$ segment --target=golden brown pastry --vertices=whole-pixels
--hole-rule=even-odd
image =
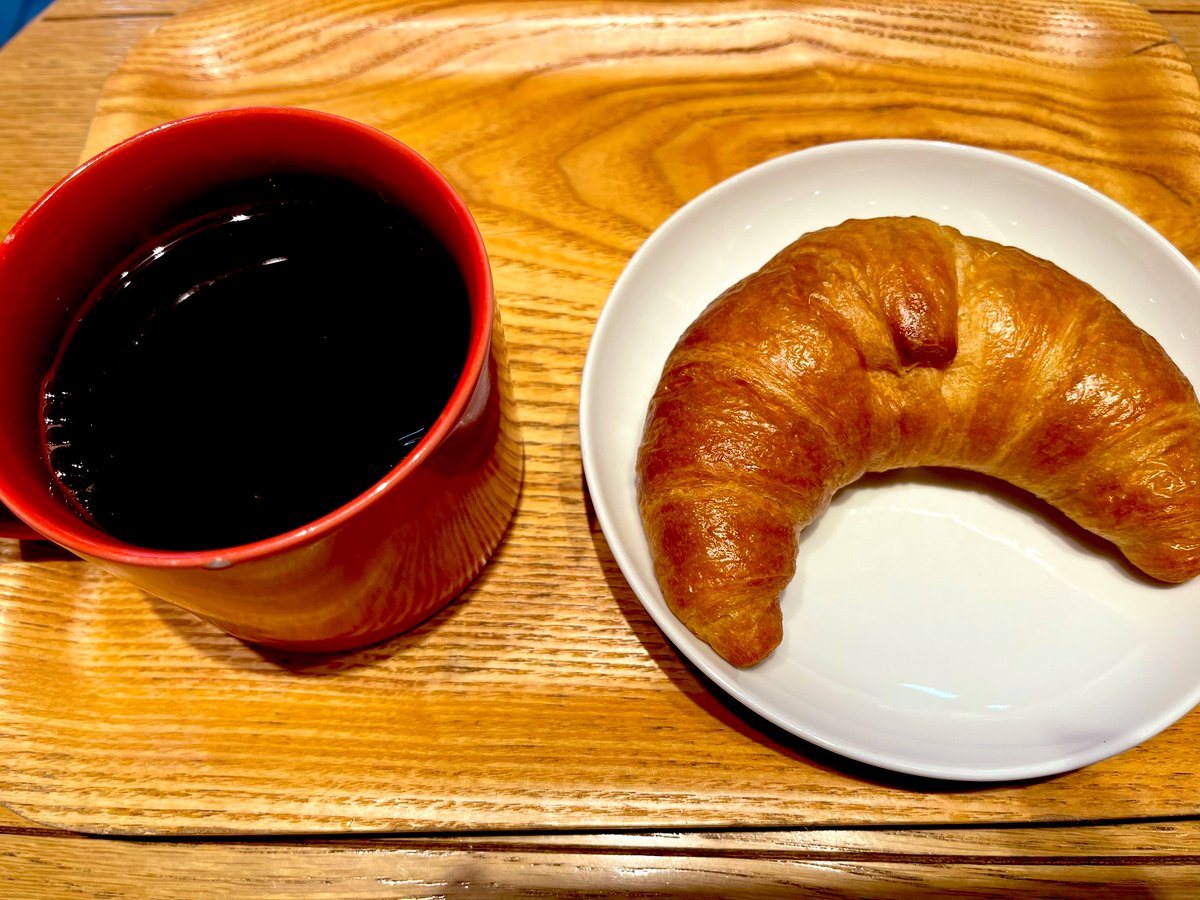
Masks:
[[[663,594],[674,614],[729,662],[743,667],[764,659],[783,637],[779,596],[794,575],[800,531],[825,509],[835,491],[866,473],[919,465],[958,467],[1002,478],[1051,503],[1084,528],[1113,542],[1135,566],[1161,581],[1180,582],[1200,573],[1200,411],[1191,385],[1160,346],[1095,290],[1045,260],[917,218],[860,219],[806,235],[715,300],[686,331],[668,359],[649,411],[637,462],[639,505]]]

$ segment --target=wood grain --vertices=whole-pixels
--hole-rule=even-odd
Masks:
[[[109,81],[89,137],[88,154],[134,131],[172,116],[213,107],[265,102],[316,106],[370,121],[398,134],[442,165],[482,211],[521,211],[531,194],[552,203],[542,214],[558,230],[625,255],[670,212],[714,182],[756,161],[807,145],[863,136],[945,138],[1006,150],[1066,171],[1138,210],[1191,255],[1197,242],[1186,211],[1196,187],[1190,168],[1170,161],[1194,154],[1193,136],[1177,117],[1194,115],[1195,77],[1178,45],[1142,9],[1120,2],[1064,7],[942,3],[913,14],[866,1],[832,9],[816,4],[707,3],[428,3],[415,10],[387,0],[304,8],[278,0],[206,4],[202,16],[177,18],[125,62]],[[632,173],[615,184],[608,172]]]
[[[624,261],[666,215],[712,183],[773,155],[846,136],[942,137],[1006,150],[1077,176],[1135,209],[1195,258],[1200,249],[1196,213],[1200,91],[1182,50],[1145,11],[1116,1],[1012,6],[934,3],[912,12],[882,4],[663,3],[399,3],[252,1],[202,4],[153,28],[108,79],[83,152],[88,154],[141,127],[198,109],[254,102],[303,104],[354,116],[400,135],[445,170],[477,213],[492,255],[527,447],[526,486],[516,521],[494,562],[463,597],[430,623],[386,645],[332,659],[307,660],[257,652],[81,563],[41,557],[37,547],[3,546],[0,585],[6,600],[0,650],[0,797],[21,814],[46,825],[104,833],[183,834],[637,828],[1070,821],[1200,813],[1196,715],[1120,757],[1059,778],[1021,785],[953,786],[899,778],[846,762],[797,741],[726,700],[667,645],[625,584],[587,507],[576,432],[579,375],[592,325]],[[24,190],[48,187],[54,165],[29,145],[46,175],[25,173]]]
[[[1076,863],[948,863],[944,861],[744,859],[645,854],[609,854],[482,849],[457,852],[373,848],[369,857],[334,846],[248,848],[155,845],[134,855],[137,871],[85,864],[91,880],[83,886],[77,880],[82,853],[22,857],[10,883],[16,891],[34,884],[54,897],[90,897],[93,890],[154,898],[207,898],[215,894],[267,898],[307,896],[349,898],[503,897],[518,898],[578,896],[768,898],[807,896],[869,900],[922,897],[1057,898],[1061,900],[1138,897],[1146,890],[1146,864],[1081,866]],[[1152,885],[1155,899],[1192,897],[1200,887],[1200,864],[1162,865]],[[24,896],[0,887],[0,898]]]
[[[421,835],[337,840],[290,839],[227,841],[127,841],[0,827],[0,853],[7,862],[0,897],[151,896],[157,898],[194,898],[225,894],[260,897],[457,897],[634,896],[911,898],[916,897],[1189,897],[1200,888],[1200,860],[1195,822],[1163,822],[1110,826],[1039,828],[945,828],[914,831],[868,829],[706,834],[667,831],[636,834]]]
[[[24,30],[0,50],[0,91],[6,99],[0,109],[0,185],[0,228],[6,233],[19,216],[51,186],[77,163],[104,80],[135,42],[167,18],[163,16],[58,19],[48,15],[35,26]]]

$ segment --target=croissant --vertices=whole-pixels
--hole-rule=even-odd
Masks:
[[[835,492],[864,474],[912,466],[956,467],[1004,479],[1044,500],[1086,529],[1114,543],[1133,565],[1162,582],[1182,582],[1200,573],[1200,407],[1190,383],[1159,345],[1095,290],[1056,266],[1021,250],[975,238],[919,217],[855,220],[805,235],[711,303],[683,335],[670,355],[650,404],[636,465],[640,511],[663,595],[674,615],[726,660],[740,667],[764,659],[782,640],[781,593],[794,576],[800,532],[824,510]]]

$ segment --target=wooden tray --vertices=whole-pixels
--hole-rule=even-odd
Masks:
[[[42,823],[85,831],[142,834],[749,826],[1077,820],[1200,813],[1200,713],[1115,759],[1060,777],[1027,784],[958,786],[900,778],[850,763],[793,739],[727,700],[673,652],[625,584],[589,511],[576,434],[578,385],[590,333],[609,290],[631,253],[668,214],[711,184],[774,155],[839,139],[888,136],[947,139],[1007,151],[1070,173],[1136,210],[1194,259],[1199,255],[1200,89],[1182,51],[1144,11],[1122,2],[955,3],[611,2],[528,0],[506,3],[238,0],[202,5],[151,35],[110,79],[89,136],[88,155],[141,128],[203,108],[260,103],[303,105],[338,112],[380,126],[410,143],[443,169],[469,200],[491,250],[527,447],[527,476],[518,516],[494,562],[466,593],[433,621],[387,644],[334,658],[304,659],[255,650],[83,563],[9,542],[0,548],[0,796],[13,810]]]

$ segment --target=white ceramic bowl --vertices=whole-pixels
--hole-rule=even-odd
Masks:
[[[915,470],[872,478],[844,490],[802,537],[797,576],[783,598],[785,641],[765,662],[742,671],[726,663],[678,622],[662,600],[637,510],[633,467],[647,406],[666,358],[681,332],[715,296],[803,233],[854,217],[920,215],[1046,257],[1100,290],[1158,339],[1195,384],[1200,384],[1200,278],[1190,263],[1147,224],[1096,191],[1045,168],[993,151],[936,142],[881,140],[825,145],[772,160],[718,185],[682,208],[649,238],[621,275],[597,324],[584,370],[579,422],[587,483],[606,538],[632,589],[677,649],[718,685],[749,708],[803,739],[854,759],[896,771],[932,777],[980,781],[1021,779],[1063,772],[1121,752],[1163,730],[1200,701],[1200,581],[1168,588],[1135,575],[1112,551],[1000,483]]]

